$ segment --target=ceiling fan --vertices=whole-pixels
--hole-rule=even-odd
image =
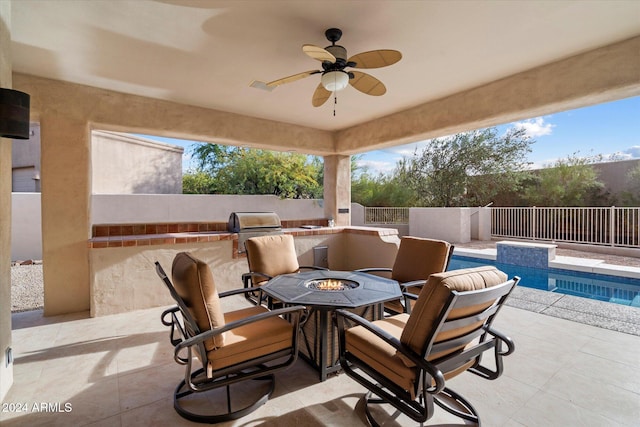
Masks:
[[[315,74],[321,74],[321,80],[312,97],[312,106],[318,107],[324,104],[333,92],[337,92],[346,88],[349,84],[356,89],[366,94],[374,96],[380,96],[386,93],[386,87],[380,80],[368,74],[358,71],[346,71],[346,67],[364,69],[385,67],[396,63],[402,58],[402,54],[397,50],[382,49],[369,51],[357,54],[347,59],[347,50],[342,46],[335,44],[342,37],[342,30],[335,28],[331,28],[325,31],[325,36],[332,44],[324,48],[309,44],[302,45],[303,52],[312,58],[322,62],[322,70],[312,70],[296,74],[266,83],[254,81],[250,86],[259,87],[270,91],[278,86],[305,78]]]

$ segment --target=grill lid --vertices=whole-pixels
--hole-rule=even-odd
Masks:
[[[281,222],[277,214],[273,212],[232,212],[229,218],[228,225],[228,232],[240,233],[246,231],[256,231],[281,230]]]

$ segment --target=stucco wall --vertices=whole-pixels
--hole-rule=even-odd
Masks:
[[[42,259],[41,207],[41,193],[12,193],[12,219],[11,232],[12,236],[11,253],[11,258],[13,261],[20,260],[37,259],[38,260]]]
[[[152,222],[168,223],[175,222],[226,222],[232,212],[270,211],[277,213],[282,220],[311,219],[324,218],[324,211],[322,205],[322,200],[308,199],[281,199],[276,196],[262,195],[127,195],[92,195],[91,200],[91,224],[147,223]]]
[[[182,194],[182,160],[183,148],[115,132],[99,131],[93,131],[91,139],[91,160],[92,194]]]
[[[470,217],[470,237],[474,240],[491,240],[491,207],[480,207],[478,208],[471,208]]]
[[[167,273],[169,273],[173,259],[178,252],[189,251],[210,265],[219,292],[242,287],[241,275],[249,270],[245,257],[233,258],[232,240],[222,240],[213,242],[167,245],[90,249],[89,256],[91,267],[90,277],[91,299],[91,316],[100,316],[134,310],[171,304],[171,298],[154,270],[155,260],[159,261]],[[300,265],[313,265],[313,248],[317,246],[328,246],[329,267],[338,270],[349,270],[365,267],[392,267],[400,240],[392,233],[382,236],[371,230],[344,230],[340,232],[318,235],[296,236],[294,241]]]
[[[357,269],[371,267],[385,267],[389,268],[393,266],[400,241],[394,230],[389,229],[387,235],[379,236],[375,241],[369,236],[365,234],[353,233],[349,233],[344,236],[346,249],[345,257],[348,263],[344,269]]]
[[[333,219],[336,225],[341,226],[348,226],[351,222],[350,206],[351,194],[351,160],[350,156],[340,155],[324,156],[324,186],[325,217],[329,219]]]
[[[633,191],[628,175],[632,169],[640,166],[640,159],[629,159],[609,162],[597,163],[591,164],[597,173],[597,179],[605,185],[603,191],[610,193],[613,196],[619,198],[623,196],[623,193]],[[542,169],[535,169],[531,171],[535,174],[539,173]]]
[[[633,159],[622,161],[612,162],[593,164],[594,168],[598,171],[598,180],[605,184],[605,190],[615,195],[626,191],[630,191],[628,175],[631,170],[640,166],[640,159]]]
[[[159,261],[169,275],[173,259],[178,252],[189,251],[210,265],[219,292],[242,287],[241,275],[245,272],[246,259],[232,259],[232,241],[219,241],[221,242],[173,246],[167,245],[150,246],[144,247],[95,249],[90,251],[91,277],[91,303],[90,310],[92,317],[172,304],[173,300],[155,272],[155,261]]]
[[[409,233],[411,236],[422,237],[445,240],[452,243],[468,243],[471,239],[471,221],[470,216],[471,212],[471,208],[412,208],[409,212]]]

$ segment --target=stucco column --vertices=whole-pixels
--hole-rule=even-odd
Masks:
[[[340,155],[324,156],[324,209],[325,217],[334,219],[337,226],[349,226],[351,222],[350,204],[351,206],[351,161],[350,156]]]
[[[13,382],[13,365],[6,362],[6,351],[12,345],[11,332],[11,219],[12,140],[0,137],[0,402],[4,399]],[[11,3],[7,1],[0,1],[0,87],[7,88],[12,88],[11,50],[10,46],[11,36],[10,29]]]
[[[41,181],[44,295],[44,312],[45,316],[88,310],[90,305],[89,290],[89,261],[88,246],[89,230],[90,156],[90,128],[88,122],[63,116],[63,108],[58,112],[42,112],[40,119],[41,131]]]

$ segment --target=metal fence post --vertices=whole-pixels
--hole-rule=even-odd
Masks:
[[[615,228],[615,206],[611,206],[610,209],[610,219],[609,223],[610,233],[609,232],[610,240],[610,246],[614,247],[617,233],[617,231]]]
[[[532,209],[533,224],[532,225],[532,239],[535,240],[537,239],[538,219],[538,215],[536,206],[533,206]]]

